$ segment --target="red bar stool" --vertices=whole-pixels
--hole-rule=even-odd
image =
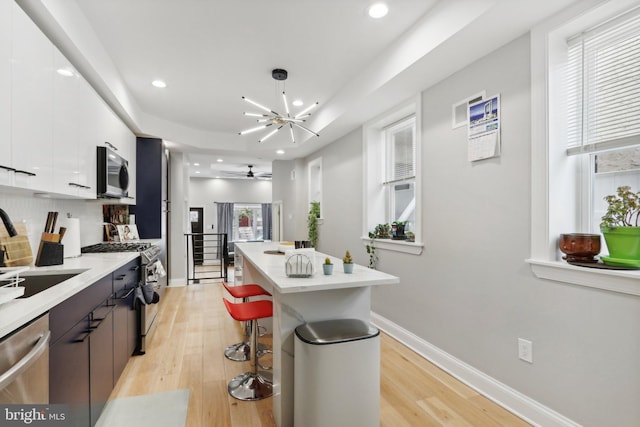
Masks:
[[[250,350],[251,346],[250,342],[251,334],[251,322],[245,322],[244,331],[244,336],[243,341],[227,347],[224,351],[224,355],[229,359],[235,361],[246,361],[250,360]],[[221,282],[229,294],[235,298],[240,299],[244,302],[249,302],[249,297],[264,296],[271,296],[271,294],[257,284],[250,284],[234,286],[230,286],[226,281]],[[266,347],[260,343],[258,349],[259,354],[265,351]]]
[[[272,317],[273,313],[272,302],[268,300],[262,300],[239,303],[232,303],[223,298],[224,303],[228,311],[233,318],[238,321],[252,322],[251,333],[251,338],[250,355],[253,369],[235,377],[228,383],[228,391],[231,396],[237,399],[245,401],[250,401],[257,400],[269,397],[273,394],[273,387],[272,380],[268,379],[258,371],[258,363],[257,350],[258,343],[257,320],[263,318]]]

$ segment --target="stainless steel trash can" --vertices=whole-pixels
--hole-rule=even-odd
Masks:
[[[329,426],[370,427],[379,426],[380,391],[380,342],[378,329],[358,319],[338,319],[304,324],[295,328],[294,361],[294,425],[302,427],[325,427]]]

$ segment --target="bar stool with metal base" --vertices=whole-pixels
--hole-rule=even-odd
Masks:
[[[227,347],[224,351],[224,355],[229,359],[235,361],[246,361],[250,360],[250,352],[251,322],[245,322],[244,329],[244,336],[243,341]],[[222,284],[232,297],[240,299],[244,302],[249,302],[249,297],[264,296],[271,296],[271,294],[257,284],[249,284],[234,286],[229,286],[227,282],[223,280]],[[262,344],[259,344],[258,350],[259,354],[266,351],[266,347]]]
[[[252,367],[252,371],[246,372],[233,378],[228,385],[228,391],[231,396],[237,399],[247,401],[257,400],[269,397],[273,394],[273,387],[272,380],[265,377],[258,370],[258,363],[257,350],[258,341],[257,320],[263,318],[272,317],[273,313],[272,302],[268,300],[263,300],[240,303],[232,303],[223,298],[224,303],[228,311],[233,318],[238,321],[251,321],[252,325],[251,332],[251,344],[250,351]]]

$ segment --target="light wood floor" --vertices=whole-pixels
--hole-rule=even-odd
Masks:
[[[271,398],[255,402],[241,402],[227,395],[227,383],[232,377],[249,369],[249,364],[229,361],[223,355],[223,348],[241,339],[240,325],[231,319],[221,301],[224,290],[220,284],[210,283],[168,288],[160,307],[158,328],[148,343],[147,355],[132,357],[111,395],[111,399],[185,388],[190,388],[190,400],[188,412],[187,427],[206,427],[227,426],[240,427],[259,426],[274,427]],[[466,386],[383,333],[381,343],[381,426],[389,427],[410,426],[525,426],[529,425]]]

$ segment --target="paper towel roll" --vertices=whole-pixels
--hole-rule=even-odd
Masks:
[[[80,223],[78,218],[63,218],[61,226],[66,227],[67,229],[64,236],[62,243],[64,246],[64,258],[69,258],[81,256],[80,230]]]

